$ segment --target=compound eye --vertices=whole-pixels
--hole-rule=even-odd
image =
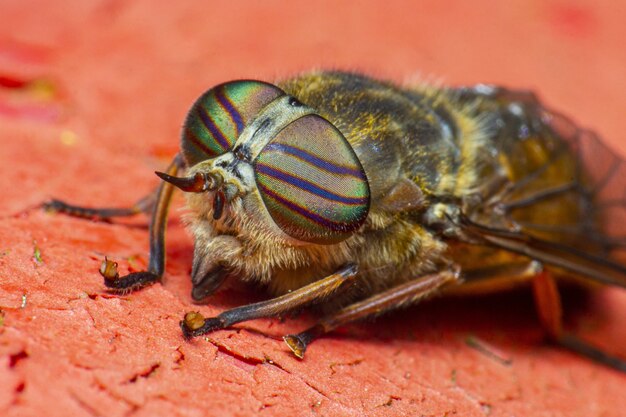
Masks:
[[[230,82],[216,86],[203,94],[193,105],[188,114],[183,128],[181,144],[182,154],[187,166],[192,166],[202,161],[219,156],[230,150],[246,125],[256,117],[260,110],[276,98],[285,94],[282,90],[270,84],[258,81],[245,80]]]
[[[258,188],[269,214],[281,230],[288,235],[301,241],[323,244],[332,244],[347,239],[363,224],[369,211],[370,193],[367,178],[359,160],[345,137],[327,120],[317,115],[308,115],[294,121],[277,134],[260,153],[254,162],[256,180]]]

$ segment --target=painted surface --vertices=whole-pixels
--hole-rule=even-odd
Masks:
[[[146,267],[148,237],[145,218],[99,223],[40,212],[35,206],[52,196],[87,205],[128,205],[157,185],[153,170],[162,169],[177,151],[179,131],[188,107],[202,91],[218,83],[239,78],[271,79],[315,67],[353,69],[400,81],[419,77],[454,84],[490,82],[537,90],[548,103],[602,134],[608,143],[625,154],[626,50],[623,46],[626,4],[607,1],[515,1],[333,2],[275,1],[208,5],[203,2],[181,2],[165,7],[149,1],[2,1],[0,5],[0,186],[0,305],[4,313],[0,329],[0,414],[4,416],[240,416],[257,415],[392,416],[620,416],[626,406],[626,376],[544,343],[529,293],[462,300],[440,300],[368,323],[353,325],[311,345],[304,362],[293,358],[279,336],[308,327],[315,318],[307,315],[282,321],[259,320],[212,334],[208,340],[183,341],[177,324],[185,311],[196,308],[209,317],[221,310],[264,298],[256,289],[233,285],[213,297],[207,306],[193,306],[189,293],[192,244],[174,209],[167,237],[167,275],[164,284],[122,297],[106,295],[97,269],[104,254],[119,261],[121,272]],[[568,314],[569,325],[611,351],[626,356],[626,292],[606,289],[593,297],[575,314]],[[492,356],[475,348],[487,344]]]

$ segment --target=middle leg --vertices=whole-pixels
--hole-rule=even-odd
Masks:
[[[284,337],[286,343],[297,357],[303,358],[306,349],[310,342],[342,325],[368,317],[374,317],[391,310],[400,308],[415,303],[431,296],[444,287],[461,282],[459,268],[454,267],[431,274],[423,276],[380,293],[350,305],[324,318],[314,326],[296,335],[288,335]]]
[[[440,290],[460,291],[467,293],[484,290],[486,285],[507,288],[514,287],[517,282],[529,279],[538,273],[544,268],[539,263],[532,261],[525,261],[492,265],[486,268],[464,270],[460,271],[459,267],[453,266],[433,274],[423,276],[351,305],[322,319],[318,324],[296,335],[288,335],[284,337],[286,343],[297,357],[302,358],[308,345],[314,340],[340,326],[367,317],[371,317],[418,302],[433,295]]]

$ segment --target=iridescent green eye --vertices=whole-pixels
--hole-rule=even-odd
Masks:
[[[246,125],[257,115],[262,108],[279,96],[286,94],[277,87],[264,82],[247,80],[230,82],[216,86],[205,93],[196,101],[189,112],[183,128],[181,147],[183,157],[188,166],[192,166],[204,160],[216,157],[230,150]]]
[[[273,220],[287,235],[302,241],[324,244],[336,243],[346,239],[364,223],[368,213],[370,200],[369,185],[364,171],[353,149],[341,133],[328,121],[317,115],[309,115],[298,119],[283,129],[266,145],[254,162],[257,185],[266,207]]]

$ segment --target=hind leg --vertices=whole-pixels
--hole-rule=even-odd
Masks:
[[[568,349],[585,356],[595,361],[626,373],[626,361],[611,355],[591,345],[563,329],[562,318],[562,309],[560,295],[554,277],[548,272],[542,272],[535,277],[532,282],[534,296],[539,317],[551,340]]]

